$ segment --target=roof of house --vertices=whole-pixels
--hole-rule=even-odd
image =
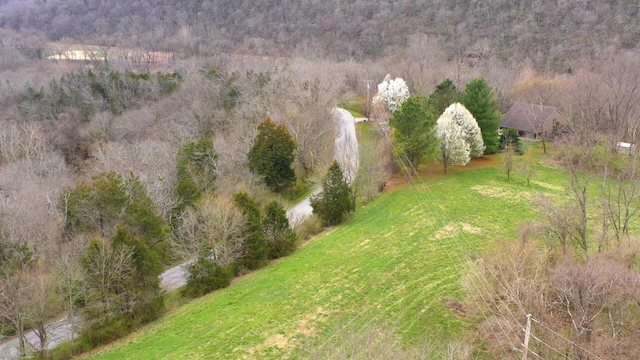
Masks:
[[[519,102],[515,102],[502,119],[501,126],[505,128],[510,128],[518,130],[537,133],[541,131],[544,124],[555,111],[561,114],[556,107]]]

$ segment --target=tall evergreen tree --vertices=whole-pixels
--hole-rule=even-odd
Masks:
[[[427,99],[420,95],[408,98],[394,113],[389,122],[393,129],[392,136],[396,146],[404,155],[413,171],[417,168],[429,154],[433,153],[436,148],[437,142],[434,134],[435,118],[426,110],[427,104]]]
[[[234,204],[239,208],[245,217],[247,222],[246,228],[245,245],[246,256],[241,262],[245,267],[250,270],[258,269],[266,264],[268,259],[268,250],[265,236],[263,230],[262,221],[259,207],[251,197],[245,192],[235,193],[233,197]]]
[[[329,226],[341,223],[345,218],[347,214],[354,210],[354,205],[351,199],[351,188],[344,178],[343,173],[337,161],[334,161],[330,167],[327,174],[322,183],[322,192],[317,195],[311,197],[310,201],[314,214],[318,215],[324,224]]]
[[[483,140],[486,147],[484,154],[492,154],[498,152],[500,145],[500,139],[498,130],[500,125],[501,116],[498,103],[494,98],[492,89],[487,83],[483,77],[477,77],[471,81],[466,85],[465,92],[462,100],[463,104],[469,110],[476,120],[481,130]]]
[[[295,182],[296,178],[294,171],[291,166],[294,160],[294,153],[296,146],[295,142],[286,127],[282,124],[277,125],[268,117],[258,125],[258,132],[253,146],[247,155],[249,163],[249,167],[251,171],[259,175],[267,186],[273,191],[278,192],[282,190],[287,186]]]
[[[434,118],[438,118],[444,111],[448,106],[456,102],[460,102],[461,95],[454,83],[450,79],[446,79],[441,83],[437,85],[433,93],[429,96],[428,101],[433,113]]]

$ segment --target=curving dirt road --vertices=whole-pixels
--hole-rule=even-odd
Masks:
[[[333,112],[336,127],[335,150],[334,158],[338,161],[348,182],[352,182],[355,178],[358,166],[358,147],[355,129],[355,118],[346,110],[336,107]],[[75,334],[69,321],[66,317],[49,324],[47,328],[47,349],[52,349],[64,341],[75,338]],[[187,274],[185,267],[190,261],[166,270],[160,275],[161,287],[167,291],[171,291],[186,284]],[[299,224],[312,214],[312,209],[310,203],[310,196],[287,211],[287,216],[292,226]],[[13,338],[0,344],[0,360],[12,359],[18,356],[19,338]],[[39,340],[34,331],[30,331],[24,336],[28,344],[34,347],[39,344]],[[322,189],[317,189],[312,195],[319,193]]]

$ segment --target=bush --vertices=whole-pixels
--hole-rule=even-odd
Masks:
[[[64,360],[71,359],[80,354],[85,353],[91,350],[92,348],[91,344],[86,341],[86,339],[80,338],[76,338],[75,340],[62,343],[50,351],[49,355],[49,359],[54,360]]]
[[[321,231],[322,227],[322,222],[318,216],[313,215],[308,217],[302,222],[296,226],[294,230],[296,233],[299,239],[306,240],[317,234]]]
[[[218,289],[226,287],[229,285],[234,273],[233,268],[219,266],[210,261],[205,256],[201,256],[196,259],[196,261],[188,265],[187,269],[188,273],[188,278],[187,283],[181,293],[186,297],[191,298],[196,298]]]
[[[500,136],[500,151],[504,150],[507,145],[512,144],[514,145],[515,152],[518,156],[524,154],[522,142],[519,135],[518,131],[514,129],[504,128]]]
[[[132,326],[131,321],[123,316],[113,317],[109,322],[102,323],[97,327],[83,330],[81,335],[79,341],[88,345],[92,348],[104,344],[111,342],[128,334],[133,329]]]
[[[293,231],[287,218],[284,209],[275,201],[268,204],[264,210],[263,223],[263,229],[266,239],[267,246],[270,259],[276,259],[291,254],[295,249],[297,236]]]

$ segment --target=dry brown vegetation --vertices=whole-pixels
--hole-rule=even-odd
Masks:
[[[534,1],[434,2],[422,6],[414,1],[384,2],[261,2],[249,7],[242,1],[136,2],[17,1],[0,0],[0,249],[1,261],[0,335],[44,326],[45,321],[65,311],[74,312],[78,263],[89,242],[89,234],[65,237],[64,191],[81,181],[109,171],[138,177],[152,201],[155,212],[168,222],[176,205],[176,153],[185,143],[211,136],[218,155],[216,189],[224,197],[244,189],[264,201],[271,196],[246,167],[246,155],[256,134],[256,125],[267,116],[287,127],[297,144],[296,172],[306,185],[319,178],[332,159],[334,129],[330,110],[343,98],[367,96],[366,82],[377,83],[388,73],[405,78],[412,92],[428,95],[443,80],[450,77],[459,89],[481,74],[491,86],[504,112],[515,100],[555,106],[570,120],[562,141],[564,156],[553,161],[568,169],[570,199],[564,204],[542,199],[535,205],[548,215],[526,229],[525,234],[544,235],[554,246],[542,249],[529,243],[508,246],[481,261],[477,277],[487,277],[492,289],[484,303],[491,314],[480,329],[522,326],[523,317],[507,317],[514,308],[523,308],[576,344],[572,349],[545,327],[533,327],[553,348],[579,355],[585,348],[607,358],[637,358],[637,308],[639,298],[634,285],[638,280],[636,239],[629,234],[629,220],[636,215],[638,164],[634,155],[618,163],[612,153],[618,141],[640,143],[640,58],[637,53],[637,4],[627,1],[573,2]],[[380,189],[397,187],[407,180],[397,176],[387,183],[392,163],[384,136],[360,147],[361,170],[356,184],[362,201],[370,201]],[[396,340],[374,329],[353,339],[345,333],[344,343],[370,344],[370,348],[355,349],[365,357],[372,351],[392,357]],[[91,49],[94,58],[79,62],[45,59],[54,52],[62,53],[78,47]],[[88,71],[105,80],[114,74],[122,74],[121,87],[92,88]],[[587,237],[587,222],[593,218],[587,204],[599,203],[597,231]],[[487,330],[484,338],[491,352],[510,342]],[[310,356],[339,356],[344,344],[334,344],[336,349],[322,348]],[[472,187],[483,195],[516,198],[525,195],[498,193],[487,187]],[[160,76],[136,88],[139,75],[162,70]],[[224,207],[210,199],[202,202],[201,212],[218,211]],[[470,167],[496,166],[494,158],[472,160]],[[167,63],[150,60],[162,51],[176,54]],[[587,193],[596,180],[606,179],[596,196]],[[311,233],[319,227],[312,218],[306,225]],[[443,176],[426,168],[421,177]],[[538,343],[537,352],[556,356]],[[121,97],[95,97],[100,91]],[[31,252],[21,252],[12,247],[25,245]],[[25,268],[17,272],[8,258]],[[67,97],[50,95],[63,88]],[[64,294],[60,303],[54,302],[55,294]],[[98,54],[117,53],[106,60]],[[236,256],[232,245],[225,256]],[[135,61],[133,55],[148,59]]]

